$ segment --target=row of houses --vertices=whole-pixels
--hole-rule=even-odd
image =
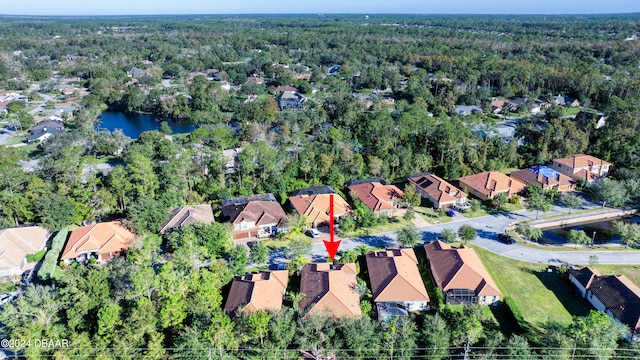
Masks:
[[[413,249],[388,249],[365,254],[365,261],[372,298],[376,306],[379,320],[384,321],[392,317],[405,316],[412,312],[417,312],[429,309],[430,299],[419,269],[419,262]],[[438,287],[445,294],[445,302],[449,304],[477,304],[486,305],[498,302],[502,294],[472,249],[463,247],[455,248],[436,240],[424,247],[433,278]],[[356,263],[337,264],[327,263],[310,263],[301,270],[299,291],[304,295],[298,306],[305,316],[327,314],[337,317],[361,317],[360,299],[355,290],[357,282]],[[240,311],[278,310],[282,308],[284,295],[288,285],[288,270],[265,271],[257,273],[234,277],[223,309],[232,315]]]
[[[411,175],[407,179],[409,183],[414,185],[422,197],[427,199],[433,204],[434,208],[453,207],[464,209],[468,207],[468,193],[482,200],[491,199],[501,193],[505,193],[509,198],[514,194],[521,193],[528,187],[534,185],[540,186],[544,190],[554,189],[560,192],[574,191],[578,181],[585,181],[591,183],[607,175],[611,164],[605,161],[589,155],[578,154],[567,158],[554,159],[549,167],[541,165],[514,171],[507,175],[494,171],[488,171],[458,179],[459,188],[431,173],[423,173]]]
[[[467,198],[469,193],[482,200],[490,199],[501,193],[506,193],[509,197],[524,190],[528,186],[535,184],[547,190],[554,188],[562,192],[574,190],[577,178],[592,182],[608,173],[611,164],[591,156],[579,154],[569,158],[555,159],[550,167],[541,166],[515,171],[508,176],[495,171],[484,172],[458,179],[461,189],[430,173],[415,174],[409,177],[408,182],[414,185],[421,196],[429,200],[435,208],[456,207],[463,209],[468,206]],[[267,237],[286,230],[287,215],[284,209],[271,193],[222,200],[222,213],[224,220],[233,225],[233,236],[235,240]],[[128,248],[133,241],[134,235],[117,221],[84,226],[73,232],[62,255],[62,261],[88,261],[92,258],[99,262],[112,258]],[[306,217],[314,228],[330,224],[329,197],[334,195],[334,217],[352,216],[352,207],[330,185],[293,191],[287,202],[294,211]],[[12,275],[23,271],[26,254],[37,252],[46,242],[46,238],[39,235],[48,234],[46,230],[36,231],[37,227],[3,230],[4,238],[0,237],[0,249],[6,256],[0,255],[1,259],[7,259],[0,267],[0,274]],[[398,205],[403,204],[404,192],[394,185],[386,183],[383,179],[376,178],[349,182],[347,188],[349,192],[379,216],[391,216]],[[163,234],[175,228],[194,223],[209,224],[215,222],[212,207],[208,204],[182,206],[169,211],[169,221],[162,226],[159,232]],[[33,230],[42,234],[28,237],[30,241],[22,241],[20,246],[12,244],[13,232],[19,233]]]

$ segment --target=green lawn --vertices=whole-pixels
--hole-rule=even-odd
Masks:
[[[567,107],[564,112],[564,116],[574,116],[578,114],[582,109],[579,107]]]
[[[391,219],[386,223],[377,225],[370,228],[363,228],[357,229],[351,232],[341,232],[340,236],[345,237],[353,237],[364,236],[370,234],[377,234],[381,233],[398,231],[411,225],[412,223],[402,217],[396,217]]]
[[[414,207],[413,210],[419,215],[423,217],[423,218],[431,223],[442,222],[440,223],[450,222],[452,221],[451,217],[447,216],[444,212],[440,213],[434,209],[430,207]]]
[[[587,301],[575,295],[575,288],[556,271],[547,272],[547,265],[526,262],[515,260],[498,255],[470,244],[475,250],[490,274],[504,295],[512,297],[520,309],[526,321],[535,329],[539,329],[549,321],[566,325],[572,322],[572,316],[586,316],[591,308]]]
[[[9,140],[6,144],[7,145],[15,145],[19,144],[24,143],[27,137],[26,135],[18,135],[20,136],[15,136],[10,139]]]
[[[275,250],[289,247],[289,240],[283,239],[284,240],[272,239],[266,239],[268,240],[263,240],[260,242],[271,250]]]

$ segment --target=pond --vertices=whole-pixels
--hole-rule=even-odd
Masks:
[[[621,220],[625,222],[631,222],[640,223],[640,217],[638,216],[629,217],[581,223],[572,224],[567,226],[551,228],[544,230],[540,243],[551,244],[561,244],[568,243],[568,234],[570,230],[583,230],[587,235],[593,239],[595,244],[600,244],[617,241],[619,237],[612,233],[612,225],[613,221]]]
[[[101,113],[100,117],[100,121],[96,126],[96,128],[112,131],[116,129],[121,129],[125,135],[133,139],[138,138],[141,133],[145,131],[156,130],[160,130],[160,124],[162,120],[154,115],[129,113],[114,111],[106,111]],[[167,119],[168,124],[174,133],[189,133],[194,130],[197,126]]]

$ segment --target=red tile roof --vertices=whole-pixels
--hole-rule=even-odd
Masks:
[[[313,223],[317,226],[321,224],[328,224],[330,219],[329,214],[329,210],[330,194],[324,194],[310,195],[302,194],[288,198],[292,205],[299,214],[304,215]],[[348,215],[352,214],[352,209],[344,199],[339,194],[333,194],[334,198],[334,215],[337,216]]]
[[[379,182],[369,182],[366,183],[348,186],[349,190],[357,194],[359,200],[366,204],[369,208],[375,212],[383,210],[396,208],[389,203],[403,196],[404,194],[400,189],[393,185],[384,185]]]
[[[459,180],[461,186],[466,186],[469,188],[477,191],[488,198],[493,198],[499,193],[507,193],[508,195],[522,191],[525,187],[524,183],[518,180],[510,178],[506,175],[496,171],[487,171],[471,176],[461,177]]]
[[[429,301],[429,297],[423,281],[417,266],[418,262],[415,253],[413,249],[397,249],[391,250],[372,252],[365,255],[372,290],[373,300],[377,302]]]
[[[576,154],[571,157],[567,158],[554,159],[553,161],[569,167],[574,169],[583,168],[588,168],[595,165],[611,165],[611,163],[605,161],[590,155],[580,154]]]
[[[435,175],[428,173],[414,175],[408,178],[409,182],[414,184],[418,189],[427,193],[430,197],[438,202],[448,202],[455,201],[459,198],[466,198],[467,194],[444,180]]]
[[[236,276],[233,280],[227,300],[225,304],[224,311],[229,313],[233,313],[240,308],[251,312],[261,310],[273,310],[278,311],[282,309],[283,296],[288,283],[288,270],[276,270],[274,271],[261,271],[258,273],[241,276]]]
[[[497,286],[485,268],[473,249],[462,247],[456,249],[445,243],[440,241],[435,241],[425,245],[426,254],[435,277],[440,280],[443,292],[452,289],[469,289],[475,292],[477,296],[500,296],[502,295]]]
[[[330,314],[336,317],[360,317],[361,313],[359,296],[354,289],[357,283],[356,276],[356,267],[354,263],[341,264],[320,263],[316,264],[307,264],[303,269],[301,273],[300,286],[300,292],[306,295],[300,303],[300,308],[304,311],[308,311],[307,315],[313,314],[318,315]]]
[[[82,227],[71,232],[65,248],[62,253],[61,259],[75,259],[83,253],[97,253],[98,255],[114,253],[118,253],[131,247],[133,243],[135,235],[130,231],[124,227],[121,221],[111,221],[113,222],[99,223]]]

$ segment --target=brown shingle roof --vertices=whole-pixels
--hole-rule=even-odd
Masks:
[[[0,272],[5,271],[10,272],[14,270],[22,270],[21,266],[27,254],[35,253],[44,247],[49,234],[47,229],[37,226],[28,227],[11,228],[0,231]]]
[[[417,266],[418,262],[413,249],[397,249],[393,250],[379,251],[369,253],[365,255],[373,296],[373,301],[378,302],[429,301],[429,297]]]
[[[101,254],[118,253],[129,248],[133,243],[135,235],[123,226],[122,221],[113,221],[111,222],[99,223],[78,228],[71,233],[68,240],[65,248],[62,253],[62,259],[74,259],[86,252]]]
[[[430,197],[438,202],[448,202],[455,201],[459,198],[466,198],[467,194],[444,180],[435,175],[428,173],[413,175],[407,179],[421,190],[427,193]]]
[[[287,286],[288,280],[288,270],[276,270],[274,271],[261,271],[258,273],[241,276],[236,276],[233,280],[227,300],[225,304],[224,311],[229,313],[233,313],[241,307],[245,310],[253,312],[259,310],[273,310],[278,311],[282,309],[283,296]]]
[[[312,314],[318,315],[328,313],[336,317],[360,317],[361,313],[359,297],[354,289],[357,283],[356,278],[356,267],[354,263],[341,264],[319,263],[312,263],[305,266],[301,273],[300,288],[300,292],[305,294],[304,298],[300,303],[300,308],[308,312],[307,315]]]
[[[569,272],[585,289],[589,287],[591,283],[596,276],[602,276],[596,269],[592,269],[588,267],[585,267],[578,270],[571,268]]]
[[[307,216],[308,220],[314,223],[318,226],[321,224],[329,223],[330,218],[329,213],[330,194],[305,195],[303,194],[290,197],[289,200],[294,208],[299,214]],[[337,194],[333,194],[334,198],[334,216],[350,215],[352,212],[351,208],[341,196]]]
[[[476,190],[480,193],[489,198],[492,198],[499,193],[505,192],[509,195],[524,190],[525,184],[518,180],[510,178],[506,175],[496,171],[487,171],[471,176],[461,177],[459,180],[461,186],[466,186],[471,189]]]
[[[461,247],[456,249],[447,244],[440,241],[435,241],[425,245],[426,254],[435,277],[440,280],[443,292],[452,289],[469,289],[475,291],[477,296],[501,296],[501,293],[473,249]]]
[[[590,155],[580,154],[576,154],[571,157],[567,158],[554,159],[553,161],[569,167],[574,169],[581,168],[586,168],[595,165],[611,165],[610,163]]]
[[[394,206],[389,203],[405,194],[400,189],[393,185],[384,185],[379,182],[370,182],[366,183],[348,186],[349,190],[357,194],[359,200],[366,204],[369,208],[375,212],[388,209],[394,209]]]
[[[530,169],[522,169],[510,173],[510,176],[517,180],[524,182],[527,185],[538,185],[545,189],[549,187],[558,186],[568,186],[573,184],[573,180],[565,174],[559,173],[557,178],[552,178],[545,176],[540,172],[536,172]]]
[[[250,223],[253,222],[258,226],[268,224],[280,224],[285,222],[287,217],[281,206],[275,199],[272,194],[263,194],[244,198],[226,199],[223,203],[222,211],[225,218],[235,224],[245,221]]]
[[[170,220],[164,225],[160,231],[161,235],[172,229],[181,227],[187,225],[197,223],[210,224],[214,222],[214,216],[212,210],[211,205],[207,204],[203,204],[199,205],[190,205],[172,209],[169,212]]]
[[[629,327],[631,331],[636,333],[640,332],[640,289],[627,278],[624,275],[620,276],[613,275],[605,276],[595,275],[587,289],[605,306],[607,310],[621,322]]]

